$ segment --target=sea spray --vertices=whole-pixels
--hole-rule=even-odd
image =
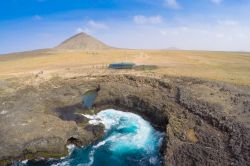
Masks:
[[[105,127],[105,135],[103,139],[99,141],[94,144],[84,147],[79,148],[72,145],[68,145],[69,152],[69,156],[59,159],[60,160],[43,161],[43,166],[101,166],[121,166],[134,165],[132,166],[143,165],[145,166],[150,165],[155,165],[157,166],[162,165],[162,157],[159,151],[163,138],[163,134],[157,131],[151,126],[149,122],[145,121],[142,117],[133,113],[127,112],[118,111],[113,109],[108,109],[102,111],[95,115],[82,115],[89,119],[89,123],[95,125],[101,123],[103,123]],[[41,161],[39,164],[35,162],[28,162],[22,165],[29,166],[41,166]]]

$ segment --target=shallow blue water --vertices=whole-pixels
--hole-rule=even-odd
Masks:
[[[87,92],[83,95],[83,106],[88,109],[92,108],[92,106],[97,96],[97,92],[95,90],[91,90]]]
[[[59,160],[41,161],[33,162],[29,161],[25,164],[21,165],[34,166],[46,165],[61,166],[129,166],[133,166],[162,165],[161,154],[160,156],[159,150],[163,138],[163,134],[157,131],[146,121],[139,116],[133,113],[123,112],[111,109],[110,109],[99,112],[96,116],[92,116],[84,115],[92,120],[88,122],[93,124],[102,123],[105,125],[106,135],[103,139],[96,143],[96,144],[81,148],[70,148],[70,154],[69,156]]]

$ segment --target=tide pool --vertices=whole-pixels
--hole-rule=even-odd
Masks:
[[[77,148],[73,146],[69,146],[70,155],[66,157],[59,160],[35,161],[29,161],[25,163],[20,163],[17,165],[32,166],[48,166],[46,165],[55,166],[131,166],[142,166],[155,165],[157,166],[162,165],[162,158],[159,152],[160,147],[163,139],[164,134],[157,131],[146,121],[138,115],[128,112],[124,112],[112,109],[108,109],[100,112],[96,115],[83,115],[90,119],[89,123],[95,124],[102,123],[105,125],[105,129],[106,133],[104,138],[98,142],[92,145],[86,146],[88,147]]]

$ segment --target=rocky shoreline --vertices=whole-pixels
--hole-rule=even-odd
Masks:
[[[87,145],[101,138],[103,134],[103,126],[95,126],[88,124],[88,120],[79,114],[84,113],[91,113],[106,108],[117,108],[124,110],[131,111],[140,115],[151,122],[154,127],[166,133],[166,141],[162,148],[166,165],[248,165],[250,161],[250,87],[241,87],[217,82],[213,82],[190,78],[176,78],[164,76],[156,78],[152,77],[128,75],[103,75],[105,76],[87,77],[61,78],[56,78],[43,82],[38,85],[23,86],[14,92],[13,88],[18,86],[16,84],[7,82],[5,90],[0,91],[0,108],[1,112],[0,119],[0,165],[6,165],[17,159],[55,158],[63,156],[67,153],[66,144],[73,143],[79,146]],[[101,89],[96,100],[94,107],[94,111],[87,111],[82,109],[81,103],[82,96],[85,91],[100,84]]]

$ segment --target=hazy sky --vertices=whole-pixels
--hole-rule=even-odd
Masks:
[[[131,48],[162,49],[173,47],[184,49],[213,50],[221,50],[250,51],[250,0],[1,0],[0,5],[0,54],[5,53],[43,48],[54,47],[62,41],[75,34],[83,31],[94,36],[108,44],[116,47]]]

